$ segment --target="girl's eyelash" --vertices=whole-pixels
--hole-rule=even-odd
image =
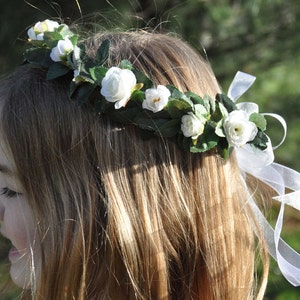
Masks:
[[[14,191],[6,187],[5,188],[1,188],[0,190],[0,194],[5,196],[9,198],[11,198],[15,196],[20,195],[20,193]]]

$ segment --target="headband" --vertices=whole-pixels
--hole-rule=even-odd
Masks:
[[[281,207],[274,230],[269,224],[250,195],[249,202],[256,216],[260,230],[257,234],[263,234],[267,243],[270,254],[277,260],[279,268],[287,280],[295,286],[300,286],[300,255],[285,243],[280,237],[283,220],[284,206],[289,205],[300,210],[300,205],[297,201],[300,195],[300,173],[274,162],[273,150],[282,144],[286,135],[286,124],[283,118],[276,114],[266,113],[260,113],[257,104],[251,102],[235,103],[253,83],[256,77],[238,71],[230,86],[227,95],[221,93],[216,95],[215,100],[208,96],[201,97],[193,92],[182,92],[172,85],[159,85],[155,87],[147,76],[134,68],[128,60],[121,61],[119,65],[108,68],[106,64],[109,54],[109,40],[104,40],[98,50],[95,58],[88,57],[84,44],[78,42],[78,35],[74,34],[66,24],[62,24],[49,20],[37,23],[28,30],[28,41],[30,46],[24,53],[25,61],[34,67],[42,68],[47,71],[47,79],[51,80],[71,73],[73,78],[70,82],[70,99],[76,99],[78,105],[89,105],[98,113],[104,114],[114,120],[124,124],[133,124],[139,128],[143,136],[156,135],[173,139],[181,148],[194,153],[200,153],[215,149],[223,159],[227,159],[233,149],[235,149],[242,177],[247,173],[252,175],[272,187],[279,195],[273,199],[281,203]],[[282,125],[284,129],[284,136],[280,144],[274,147],[265,132],[266,128],[266,121],[265,116],[275,117]],[[292,193],[284,194],[287,187]]]

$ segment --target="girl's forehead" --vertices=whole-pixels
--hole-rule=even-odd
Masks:
[[[8,185],[16,189],[16,190],[20,191],[22,190],[22,186],[19,178],[17,175],[17,169],[12,152],[9,147],[6,143],[6,137],[5,139],[6,134],[9,134],[9,132],[4,133],[1,120],[2,115],[3,111],[3,96],[4,95],[0,96],[0,176],[5,179]]]
[[[0,96],[0,171],[4,173],[12,173],[12,169],[13,161],[11,152],[9,148],[5,142],[6,140],[5,135],[6,137],[6,135],[3,130],[2,121],[3,108],[4,104],[4,100],[3,96],[4,95]]]

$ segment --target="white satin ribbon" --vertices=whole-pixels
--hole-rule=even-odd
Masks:
[[[254,82],[256,79],[256,77],[246,73],[238,71],[235,76],[228,90],[228,97],[234,102],[244,94],[250,87]]]
[[[258,222],[267,244],[270,255],[277,261],[279,269],[285,278],[294,286],[300,286],[300,254],[293,249],[285,242],[280,237],[282,229],[285,205],[288,205],[300,211],[300,173],[294,170],[274,162],[274,157],[273,150],[279,147],[284,141],[286,136],[287,128],[285,120],[280,115],[269,113],[264,113],[263,115],[272,117],[278,120],[282,126],[284,131],[283,137],[279,144],[272,148],[270,139],[266,149],[263,151],[256,149],[247,144],[244,146],[236,149],[237,158],[241,171],[248,173],[272,187],[279,195],[272,198],[281,203],[280,209],[274,229],[270,225],[260,210],[251,196],[249,196],[249,201]],[[252,85],[255,80],[254,76],[241,72],[237,72],[228,90],[228,97],[235,101]],[[257,104],[249,102],[246,102],[237,104],[238,109],[246,110],[249,113],[258,112],[258,108]],[[286,195],[286,188],[292,191]]]

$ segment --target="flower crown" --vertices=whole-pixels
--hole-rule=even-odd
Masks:
[[[31,46],[24,54],[26,61],[35,66],[47,69],[47,79],[54,79],[73,71],[73,79],[70,84],[70,99],[76,98],[79,105],[91,102],[96,111],[107,115],[115,121],[134,124],[141,129],[146,137],[152,134],[168,138],[174,137],[180,146],[191,152],[204,152],[216,147],[218,153],[226,159],[233,147],[240,147],[247,144],[264,151],[267,147],[268,138],[264,132],[266,128],[266,121],[263,115],[258,113],[258,109],[249,109],[245,106],[236,104],[227,96],[223,94],[217,94],[214,100],[208,95],[201,97],[192,92],[181,92],[176,87],[169,85],[159,85],[155,87],[147,76],[139,71],[134,69],[128,60],[123,60],[118,66],[107,68],[105,64],[109,55],[109,40],[103,41],[98,50],[95,59],[89,57],[83,44],[78,44],[78,35],[73,33],[66,24],[62,24],[49,20],[37,23],[28,30],[29,42]],[[98,96],[94,97],[96,91]]]

